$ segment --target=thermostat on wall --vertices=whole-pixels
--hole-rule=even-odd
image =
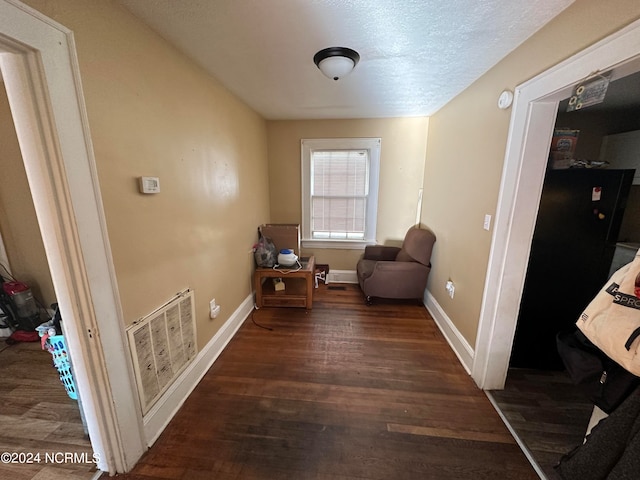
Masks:
[[[148,177],[142,176],[144,177],[139,177],[139,186],[140,192],[145,194],[149,194],[160,193],[159,177]]]

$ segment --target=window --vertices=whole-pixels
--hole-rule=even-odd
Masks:
[[[342,139],[302,139],[302,242],[305,247],[344,248],[361,248],[366,245],[375,243],[380,149],[381,140],[377,138],[346,138]]]

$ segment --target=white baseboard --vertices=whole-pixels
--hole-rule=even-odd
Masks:
[[[355,270],[330,270],[328,275],[328,279],[327,283],[351,283],[358,284],[357,274]]]
[[[145,438],[149,447],[154,443],[190,394],[217,358],[251,312],[254,306],[254,298],[252,293],[240,305],[215,335],[199,353],[194,360],[182,373],[173,384],[148,412],[143,419]]]
[[[467,372],[471,374],[474,358],[474,350],[462,335],[438,303],[430,292],[427,289],[423,299],[425,306],[433,318],[436,324],[441,331],[454,352]]]

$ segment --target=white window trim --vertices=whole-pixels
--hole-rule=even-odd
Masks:
[[[301,139],[301,166],[302,222],[301,243],[303,248],[314,248],[361,249],[368,245],[376,244],[376,233],[381,142],[381,138],[326,138],[322,139]],[[311,238],[311,222],[310,215],[311,205],[310,182],[311,168],[311,155],[314,150],[327,150],[330,149],[359,149],[368,151],[370,163],[369,192],[367,206],[365,240],[334,240],[324,239],[320,240]]]

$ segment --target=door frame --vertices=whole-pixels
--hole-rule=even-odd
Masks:
[[[65,327],[65,338],[74,367],[74,378],[82,404],[98,468],[113,474],[130,470],[146,449],[142,420],[124,328],[124,324],[104,215],[72,31],[16,0],[0,0],[0,65],[47,257],[57,299]]]
[[[481,310],[472,371],[472,376],[479,387],[488,390],[504,388],[530,251],[547,163],[548,154],[559,102],[569,96],[575,84],[598,73],[613,70],[612,81],[640,70],[640,19],[519,86],[515,90],[503,171]]]

